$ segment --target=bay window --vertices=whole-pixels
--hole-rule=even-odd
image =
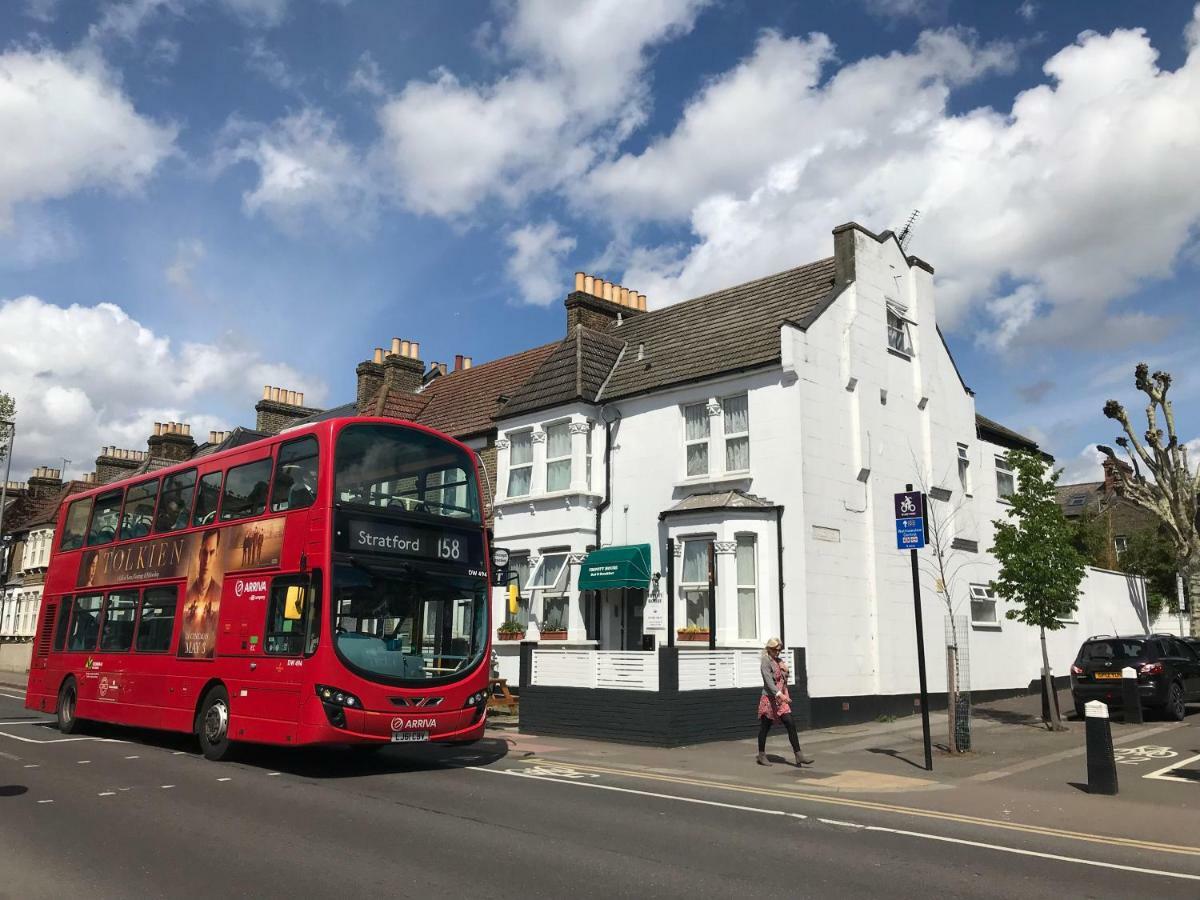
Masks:
[[[510,445],[509,470],[507,492],[507,497],[518,497],[530,495],[531,489],[533,462],[532,433],[528,431],[509,435]]]
[[[710,629],[709,615],[710,567],[713,563],[713,544],[711,538],[684,539],[683,546],[683,561],[680,585],[682,595],[685,601],[685,620],[688,627],[701,630]]]
[[[562,583],[567,564],[568,552],[564,551],[548,551],[543,554],[529,581],[529,590],[563,590]]]
[[[756,541],[754,534],[738,534],[736,542],[737,619],[739,639],[757,639],[757,586]]]
[[[546,490],[550,492],[567,490],[570,486],[571,478],[571,458],[572,454],[569,424],[565,422],[547,426],[545,430],[547,438],[546,443]]]

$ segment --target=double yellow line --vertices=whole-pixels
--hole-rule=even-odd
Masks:
[[[1189,856],[1200,857],[1200,847],[1179,845],[1114,836],[1104,836],[1042,826],[1022,824],[959,814],[835,796],[734,784],[632,770],[612,768],[533,757],[519,761],[531,765],[556,765],[582,772],[608,775],[776,798],[781,798],[904,815],[1068,840]]]

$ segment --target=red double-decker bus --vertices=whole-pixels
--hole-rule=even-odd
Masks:
[[[238,741],[292,746],[333,743],[376,747],[395,742],[472,741],[483,735],[490,669],[489,552],[481,505],[476,456],[465,445],[423,427],[388,419],[331,418],[72,496],[60,511],[28,682],[27,708],[57,713],[59,729],[70,734],[88,720],[195,733],[207,758],[221,760]]]

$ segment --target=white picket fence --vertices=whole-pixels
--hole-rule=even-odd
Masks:
[[[534,649],[532,665],[532,684],[539,685],[653,691],[657,691],[659,686],[659,669],[657,652],[647,651],[606,651],[575,649]]]
[[[657,651],[605,651],[590,649],[540,649],[533,650],[532,671],[532,685],[657,691],[659,686],[659,665]],[[761,685],[760,666],[760,651],[735,649],[695,650],[681,648],[679,655],[679,687],[680,691],[757,687]],[[795,684],[795,672],[789,674],[789,683]]]

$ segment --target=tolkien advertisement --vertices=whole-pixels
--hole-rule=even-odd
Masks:
[[[87,551],[83,554],[78,581],[78,587],[97,587],[143,581],[186,577],[182,626],[178,656],[186,658],[211,658],[214,654],[223,580],[226,574],[252,568],[279,566],[285,520],[281,517],[200,532]]]

